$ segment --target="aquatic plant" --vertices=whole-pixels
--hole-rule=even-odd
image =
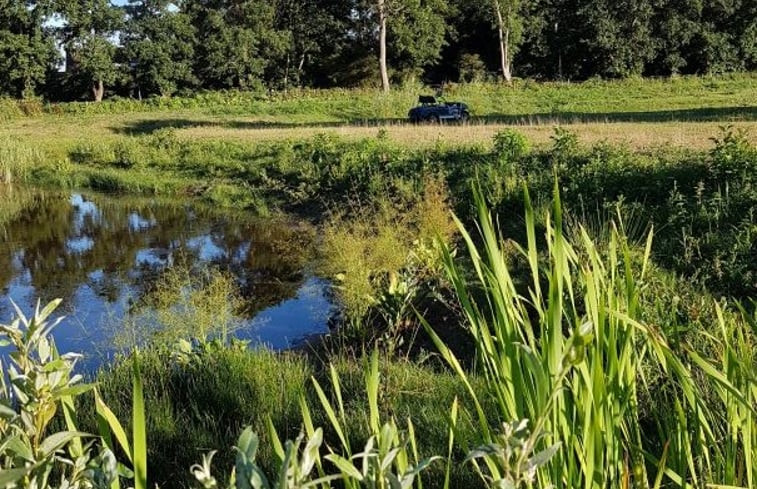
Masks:
[[[471,281],[448,246],[444,246],[445,269],[463,309],[471,337],[477,348],[475,364],[488,383],[484,391],[468,388],[478,420],[478,434],[488,447],[499,442],[492,427],[520,419],[531,420],[510,430],[514,432],[530,429],[536,436],[530,449],[552,456],[530,467],[529,479],[539,487],[648,487],[648,469],[655,468],[657,485],[663,480],[680,487],[721,484],[731,487],[752,487],[757,458],[754,450],[756,425],[754,357],[749,351],[754,339],[754,321],[740,315],[720,315],[720,355],[710,359],[681,344],[675,352],[661,330],[640,320],[640,303],[652,246],[652,233],[648,235],[640,261],[635,260],[620,223],[600,250],[583,228],[573,233],[578,236],[573,243],[565,237],[559,194],[556,189],[554,211],[546,217],[545,247],[537,246],[536,219],[526,193],[526,246],[516,248],[528,265],[530,279],[525,288],[515,283],[502,242],[481,192],[475,189],[480,235],[474,238],[458,220],[475,274]],[[654,411],[644,412],[639,400],[651,371],[664,374],[667,405],[657,405]],[[482,454],[481,475],[488,481],[507,480],[502,471],[512,470],[501,450],[490,449]],[[450,367],[466,382],[470,375],[427,323],[426,328]],[[481,407],[487,398],[494,398],[498,411],[494,418]],[[716,399],[708,399],[697,381],[697,376],[718,393]],[[650,424],[657,427],[657,433],[647,429]]]

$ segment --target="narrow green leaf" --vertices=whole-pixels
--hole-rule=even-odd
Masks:
[[[142,379],[140,369],[139,358],[139,354],[136,350],[134,354],[133,373],[133,434],[134,452],[133,456],[135,479],[134,477],[135,489],[147,489],[147,448],[146,425]]]
[[[111,433],[114,435],[122,450],[126,455],[129,460],[133,465],[133,456],[129,441],[125,431],[123,427],[115,415],[104,402],[99,394],[98,390],[95,390],[95,405],[98,418],[98,423],[100,434],[107,446],[115,453],[115,448],[112,442]]]

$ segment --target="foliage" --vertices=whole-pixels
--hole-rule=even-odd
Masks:
[[[260,436],[260,447],[255,457],[256,464],[271,481],[282,467],[269,426],[275,426],[278,438],[295,440],[304,428],[300,398],[306,398],[314,429],[320,426],[324,431],[323,451],[327,446],[344,456],[340,440],[309,378],[315,377],[332,403],[337,403],[332,386],[330,369],[322,369],[302,356],[291,352],[277,353],[262,349],[249,350],[241,345],[222,346],[218,343],[196,346],[189,355],[173,355],[153,349],[140,352],[140,365],[144,386],[147,432],[149,437],[148,468],[151,480],[163,487],[188,486],[193,476],[186,469],[200,459],[199,452],[218,448],[212,462],[222,470],[213,474],[220,486],[228,482],[227,468],[233,466],[235,453],[223,448],[232,446],[247,425]],[[456,397],[464,395],[464,386],[453,375],[405,361],[382,359],[379,364],[382,377],[379,407],[382,419],[412,420],[420,459],[447,452],[449,439],[447,420],[450,406]],[[341,426],[355,452],[360,452],[371,435],[368,420],[369,407],[365,393],[365,362],[332,357],[344,403],[344,422]],[[101,396],[119,419],[128,420],[131,407],[130,391],[133,369],[131,358],[124,358],[101,370],[97,376]],[[460,415],[458,422],[461,433],[457,434],[449,477],[455,486],[477,487],[475,474],[462,464],[465,447],[474,444],[473,427],[468,416]],[[88,402],[78,405],[82,426],[96,430],[96,416]],[[424,482],[443,478],[446,471],[443,463],[437,461],[425,471]],[[324,460],[322,466],[336,468]],[[171,450],[182,445],[186,450]]]
[[[389,47],[393,68],[407,78],[419,78],[425,67],[434,65],[440,60],[442,49],[446,43],[446,35],[450,29],[446,19],[450,11],[447,0],[388,0],[387,5],[389,19],[388,23]]]
[[[440,457],[434,456],[420,460],[418,456],[418,444],[415,438],[412,421],[408,418],[407,424],[408,434],[400,433],[394,418],[382,423],[379,403],[380,377],[378,353],[375,349],[365,370],[365,388],[368,399],[368,417],[369,437],[362,452],[354,453],[350,442],[351,434],[348,430],[342,391],[337,370],[332,364],[329,369],[332,390],[336,401],[336,406],[329,400],[320,384],[313,377],[313,383],[322,406],[341,443],[341,449],[330,448],[330,453],[324,457],[340,471],[343,482],[347,488],[355,488],[364,487],[381,489],[422,487],[418,475]],[[302,403],[303,415],[307,429],[313,437],[313,427],[308,421],[313,419],[306,403]]]
[[[243,303],[238,286],[229,274],[213,269],[194,270],[188,267],[177,265],[164,271],[147,292],[134,306],[115,334],[114,343],[124,350],[130,350],[137,346],[150,345],[158,347],[171,347],[177,345],[181,340],[205,342],[214,339],[218,339],[225,344],[229,342],[233,333],[242,323],[238,315]]]
[[[122,26],[123,22],[119,9],[106,0],[88,0],[83,2],[77,1],[61,1],[61,14],[65,19],[65,23],[61,30],[62,43],[67,52],[67,74],[77,78],[90,89],[93,99],[98,102],[103,99],[105,86],[115,82],[119,74],[119,70],[116,64],[116,46],[111,39]]]
[[[220,0],[186,2],[186,12],[195,31],[195,54],[194,72],[206,88],[231,88],[256,89],[261,87],[261,79],[267,68],[280,60],[289,40],[288,32],[278,30],[274,24],[275,8],[272,3],[259,0],[247,0],[240,2]]]
[[[57,60],[58,56],[55,49],[54,40],[43,24],[51,9],[49,2],[41,2],[10,0],[3,0],[0,4],[0,94],[26,99],[40,93],[40,89],[44,84],[48,70]]]
[[[538,206],[549,200],[555,171],[559,176],[567,211],[572,216],[596,220],[619,205],[643,225],[654,224],[657,230],[652,252],[657,262],[705,285],[716,293],[750,298],[757,289],[752,252],[754,245],[753,218],[756,198],[752,175],[757,156],[749,136],[726,127],[710,152],[665,148],[635,151],[624,145],[601,143],[587,148],[572,131],[556,130],[551,147],[528,150],[523,137],[513,132],[500,133],[491,147],[446,144],[410,149],[387,138],[367,138],[355,141],[326,134],[294,141],[261,142],[253,146],[241,142],[212,140],[188,141],[167,128],[148,135],[118,138],[113,142],[85,142],[66,149],[64,158],[14,138],[0,141],[0,153],[7,154],[1,171],[15,182],[158,195],[192,195],[219,206],[245,208],[266,214],[282,210],[321,220],[329,209],[337,209],[331,226],[327,225],[326,237],[333,237],[333,249],[342,249],[341,237],[353,236],[356,248],[344,251],[344,263],[325,271],[331,277],[346,271],[348,262],[357,263],[386,249],[400,263],[399,255],[410,256],[415,231],[430,234],[438,230],[446,233],[444,209],[452,206],[465,221],[474,214],[469,182],[481,180],[488,203],[500,213],[515,215],[522,206],[522,186],[528,186]],[[449,196],[445,205],[423,203],[424,176],[431,176]],[[365,286],[372,280],[386,283],[397,267],[375,263],[374,272],[360,271],[352,276]],[[522,241],[524,230],[516,218],[502,221],[507,236]],[[371,248],[369,236],[382,234],[386,242],[395,240],[406,245]],[[366,287],[354,297],[364,312]]]
[[[460,58],[459,64],[460,82],[480,82],[485,80],[486,76],[486,66],[485,64],[479,55],[470,53],[463,53]]]
[[[123,35],[126,55],[132,62],[132,78],[138,94],[158,94],[163,97],[173,95],[177,90],[193,86],[196,82],[192,64],[194,52],[195,33],[186,13],[172,10],[174,4],[167,0],[131,0],[126,9],[129,20]]]
[[[479,435],[485,444],[496,441],[490,426],[513,419],[532,419],[534,441],[523,451],[544,450],[545,456],[535,455],[527,479],[542,487],[610,486],[624,480],[626,485],[648,486],[648,461],[657,466],[657,485],[665,477],[677,485],[708,483],[745,487],[752,485],[754,461],[754,378],[735,385],[736,380],[749,378],[755,360],[742,350],[708,359],[684,345],[676,353],[661,330],[640,321],[640,299],[650,258],[652,234],[648,235],[640,261],[635,261],[621,224],[614,228],[601,250],[580,227],[572,244],[564,234],[561,204],[555,190],[555,209],[545,222],[546,258],[540,258],[533,211],[526,195],[527,245],[518,248],[530,276],[525,289],[517,285],[493,220],[481,195],[477,195],[480,248],[459,222],[476,275],[469,281],[448,248],[444,258],[446,271],[460,301],[477,350],[477,361],[488,384],[484,392],[468,387],[479,423]],[[648,387],[649,372],[660,371],[666,378],[663,390],[672,392],[668,408],[642,413],[638,395]],[[740,345],[751,344],[752,321],[747,315],[726,317],[719,313],[723,345],[738,331]],[[489,448],[481,453],[491,480],[512,482],[520,479],[502,477],[503,467],[512,471],[512,465],[499,463],[493,455],[507,452]],[[446,361],[465,382],[468,375],[449,348],[427,327]],[[720,395],[715,399],[708,399],[693,378],[702,375]],[[479,406],[487,396],[493,396],[500,411],[493,419]],[[726,432],[732,434],[727,446],[721,451],[718,440]],[[725,419],[719,415],[726,410],[742,413]],[[650,423],[658,428],[657,434],[646,429]],[[485,295],[476,294],[473,287],[482,289]],[[557,442],[566,444],[559,450],[554,449]]]
[[[493,151],[502,166],[506,166],[511,163],[514,163],[524,158],[529,151],[529,144],[526,138],[520,133],[512,129],[506,129],[495,134]]]
[[[475,117],[488,121],[518,124],[539,121],[553,124],[601,121],[641,122],[753,120],[754,110],[742,100],[751,100],[756,75],[745,73],[714,76],[681,76],[669,79],[634,78],[608,81],[591,80],[580,83],[538,82],[514,79],[512,85],[484,82],[453,84],[444,84],[444,95],[449,99],[460,99],[469,103]],[[165,127],[178,128],[218,124],[222,127],[236,127],[223,117],[207,120],[205,115],[259,117],[261,125],[276,123],[300,125],[343,122],[348,123],[378,122],[406,117],[408,107],[417,102],[418,91],[434,89],[411,83],[394,89],[389,94],[377,93],[373,88],[301,89],[265,93],[239,90],[197,91],[170,97],[148,97],[145,92],[142,99],[115,97],[100,104],[82,102],[46,103],[5,99],[0,106],[0,119],[14,119],[24,115],[84,115],[140,113],[147,112],[162,113],[167,116],[142,119],[129,118],[119,130],[125,133],[141,134]],[[154,125],[130,127],[140,120]],[[43,120],[48,123],[62,121],[58,117]],[[168,115],[172,110],[183,113]]]
[[[304,434],[299,435],[294,442],[288,440],[281,454],[281,467],[274,482],[273,487],[285,489],[297,489],[309,487],[316,487],[338,477],[339,476],[321,477],[311,481],[311,473],[319,459],[319,451],[322,441],[322,431],[319,427],[303,448],[300,460],[300,447],[304,439]],[[230,478],[235,481],[236,486],[249,487],[253,489],[265,489],[272,487],[270,483],[261,469],[255,465],[255,458],[259,442],[257,435],[248,427],[242,433],[235,447],[237,451],[235,467]],[[202,464],[196,464],[191,469],[194,475],[204,488],[211,489],[218,487],[218,481],[211,475],[210,465],[215,452],[204,455]]]
[[[509,83],[513,74],[543,80],[583,80],[595,78],[630,78],[647,75],[711,74],[752,71],[757,63],[757,7],[749,0],[683,2],[640,0],[625,2],[574,0],[478,0],[474,3],[457,0],[284,0],[268,3],[257,0],[133,0],[115,7],[105,0],[71,1],[2,0],[0,8],[0,94],[23,98],[41,94],[50,100],[78,100],[90,91],[95,101],[106,94],[136,99],[227,88],[263,93],[263,88],[287,92],[292,87],[376,87],[379,73],[376,51],[387,53],[388,75],[401,83],[423,81],[437,83],[485,78],[486,73],[500,72]],[[65,51],[65,74],[59,73],[60,61],[55,45],[62,45]],[[383,51],[379,46],[382,30],[386,35]]]
[[[401,334],[410,328],[412,311],[439,286],[438,240],[449,242],[454,232],[453,224],[449,217],[449,198],[443,181],[429,177],[424,181],[420,195],[403,204],[395,205],[381,202],[378,209],[364,208],[331,219],[324,226],[320,272],[335,279],[335,294],[348,329],[342,333],[361,337],[369,345],[378,334],[391,350]]]
[[[55,484],[54,479],[59,479],[61,487],[82,488],[107,488],[117,477],[115,456],[112,451],[96,446],[91,436],[77,430],[73,398],[91,389],[91,385],[81,383],[82,376],[72,374],[79,355],[70,353],[59,355],[49,334],[60,320],[50,322],[48,318],[61,301],[54,301],[41,310],[38,306],[32,317],[28,318],[16,308],[17,318],[9,325],[0,325],[0,346],[11,346],[10,364],[2,369],[0,377],[0,475],[0,483],[3,487],[36,488],[43,489]],[[65,416],[66,430],[50,433],[50,426],[57,412]]]

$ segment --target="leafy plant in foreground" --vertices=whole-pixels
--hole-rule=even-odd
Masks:
[[[365,445],[362,452],[354,453],[350,441],[350,434],[345,430],[348,425],[346,420],[344,402],[338,375],[334,366],[330,366],[331,389],[336,400],[336,409],[321,386],[313,377],[313,383],[322,406],[342,445],[340,451],[330,447],[331,453],[324,458],[331,462],[340,470],[344,485],[347,489],[364,487],[379,489],[420,487],[420,479],[416,477],[440,456],[420,459],[412,422],[409,418],[407,422],[408,431],[405,435],[399,430],[394,419],[382,423],[379,408],[380,378],[378,352],[374,350],[365,372],[365,383],[369,407],[368,427],[371,435]],[[303,398],[301,402],[307,433],[314,433],[309,409]]]
[[[320,459],[319,452],[323,439],[322,429],[318,428],[300,451],[305,434],[300,434],[294,442],[288,440],[282,448],[277,436],[275,439],[281,466],[273,485],[267,478],[262,470],[256,465],[255,460],[259,444],[259,437],[248,427],[242,432],[235,448],[236,452],[236,462],[230,478],[229,488],[234,487],[241,489],[268,489],[272,487],[279,489],[304,489],[310,487],[328,487],[329,481],[339,478],[338,475],[328,476],[312,479],[311,473],[315,465]],[[220,486],[211,472],[211,464],[215,451],[203,456],[203,463],[192,466],[191,471],[204,489],[214,489]]]
[[[58,484],[62,487],[75,488],[105,488],[117,480],[116,461],[112,450],[96,447],[94,438],[76,429],[76,424],[73,397],[91,389],[91,385],[81,383],[81,376],[72,374],[78,355],[72,353],[59,356],[49,335],[60,320],[49,322],[48,318],[59,304],[60,300],[52,302],[40,311],[39,304],[32,318],[28,318],[16,307],[17,318],[10,325],[0,325],[0,346],[12,346],[9,366],[0,372],[0,487],[42,489]],[[50,423],[59,411],[63,412],[68,430],[49,434]],[[5,378],[6,370],[8,377],[7,384]],[[50,479],[54,474],[57,481]]]

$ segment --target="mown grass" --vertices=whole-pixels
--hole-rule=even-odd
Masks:
[[[592,80],[581,83],[517,81],[513,85],[477,83],[450,85],[445,88],[445,96],[451,99],[463,99],[472,106],[474,115],[488,118],[525,119],[559,114],[565,117],[593,119],[623,114],[623,119],[642,122],[676,119],[683,120],[722,120],[730,118],[754,117],[755,75],[749,73],[703,77],[681,77],[666,79],[632,79],[612,81]],[[35,117],[43,114],[62,115],[68,114],[85,115],[176,110],[197,110],[214,114],[285,116],[291,125],[306,122],[344,122],[404,118],[409,106],[415,103],[419,94],[431,90],[422,86],[411,84],[385,94],[374,90],[360,89],[297,90],[291,92],[266,94],[251,92],[209,92],[186,98],[155,98],[142,101],[123,99],[94,103],[44,104],[40,102],[4,100],[0,106],[0,112],[6,120],[23,117]]]

